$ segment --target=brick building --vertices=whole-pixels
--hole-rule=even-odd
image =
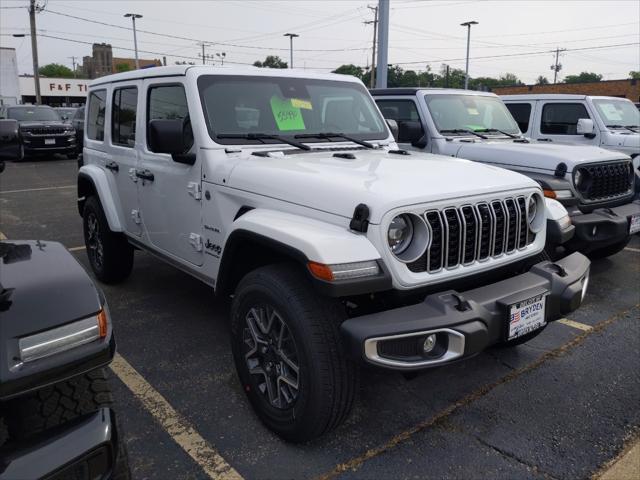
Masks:
[[[622,80],[612,80],[584,83],[563,83],[543,85],[531,85],[500,87],[493,88],[492,91],[498,95],[527,94],[572,94],[609,96],[626,98],[634,102],[640,102],[640,80],[636,79],[626,79]]]
[[[112,52],[112,45],[103,43],[101,44],[93,44],[92,51],[92,56],[87,56],[83,57],[83,63],[79,68],[82,75],[87,78],[92,79],[118,72],[131,70],[135,70],[135,59],[131,58],[114,58]],[[147,59],[139,59],[140,68],[146,68],[152,66],[161,66],[162,62],[158,59],[149,60]]]

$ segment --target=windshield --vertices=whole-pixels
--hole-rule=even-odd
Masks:
[[[449,94],[440,95],[425,95],[427,105],[437,129],[441,131],[457,130],[459,134],[459,130],[486,131],[500,135],[504,132],[516,135],[521,135],[517,124],[502,101],[494,97],[484,96]]]
[[[208,130],[212,138],[222,144],[261,143],[281,143],[277,139],[235,138],[221,138],[229,135],[242,137],[263,134],[293,139],[296,135],[305,134],[305,142],[328,142],[327,138],[315,138],[310,134],[337,133],[347,135],[359,140],[386,139],[388,134],[386,127],[366,89],[359,83],[297,78],[278,77],[221,76],[206,75],[197,80]]]
[[[626,100],[608,99],[594,99],[593,102],[601,118],[607,126],[639,127],[640,124],[640,112],[631,101]]]
[[[60,121],[60,118],[56,111],[49,107],[15,107],[7,109],[7,118],[19,121]]]
[[[56,110],[60,115],[64,115],[70,118],[76,112],[76,108],[57,108]]]

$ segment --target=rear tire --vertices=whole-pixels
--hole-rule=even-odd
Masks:
[[[85,244],[92,269],[97,278],[104,283],[113,284],[121,282],[127,278],[132,270],[134,249],[128,242],[123,234],[111,231],[99,200],[95,196],[91,196],[86,201],[83,212],[83,221]]]
[[[293,442],[304,442],[320,436],[341,424],[348,415],[354,402],[360,369],[346,356],[339,330],[340,323],[345,317],[344,309],[339,302],[317,295],[307,277],[293,265],[282,264],[262,267],[246,275],[237,287],[231,310],[232,351],[242,387],[261,421],[269,428],[286,440]]]
[[[622,241],[612,245],[598,249],[588,253],[588,257],[592,259],[599,259],[608,257],[618,253],[624,249],[627,246],[631,239],[631,235],[629,237]]]

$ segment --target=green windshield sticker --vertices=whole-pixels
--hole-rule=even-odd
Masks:
[[[271,97],[270,103],[271,108],[279,130],[281,131],[302,130],[306,129],[300,108],[293,105],[292,99],[282,99],[275,95]]]
[[[467,124],[469,125],[464,125],[463,128],[474,131],[477,130],[482,130],[486,128],[485,126],[481,125],[473,125]]]

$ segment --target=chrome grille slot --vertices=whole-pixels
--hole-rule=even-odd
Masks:
[[[450,269],[465,266],[526,248],[535,241],[536,235],[530,232],[528,226],[525,196],[455,207],[447,207],[441,210],[429,210],[423,214],[429,231],[429,243],[424,254],[413,262],[407,264],[408,269],[415,273],[425,272],[434,273],[444,268]]]

